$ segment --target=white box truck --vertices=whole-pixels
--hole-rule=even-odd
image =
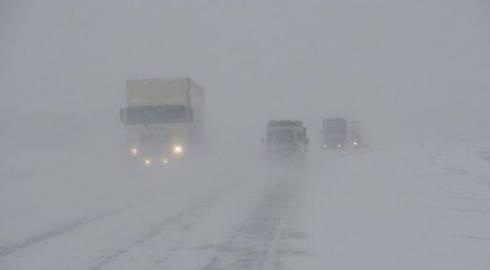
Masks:
[[[127,81],[127,107],[121,109],[121,119],[126,127],[129,154],[147,166],[155,165],[159,163],[163,165],[187,155],[202,142],[204,130],[204,91],[199,85],[189,78],[172,78],[168,79],[140,79]]]

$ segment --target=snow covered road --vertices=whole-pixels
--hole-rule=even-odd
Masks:
[[[309,165],[303,169],[284,168],[268,169],[255,163],[246,167],[229,162],[224,169],[207,163],[199,173],[189,170],[162,173],[158,171],[120,181],[127,191],[114,195],[114,200],[103,199],[110,206],[98,207],[98,203],[87,201],[87,207],[75,212],[80,218],[74,218],[73,207],[70,202],[55,201],[44,204],[61,214],[67,213],[64,224],[58,216],[38,229],[24,224],[29,216],[6,218],[16,211],[16,205],[25,207],[26,203],[10,182],[3,191],[4,201],[8,196],[8,206],[1,205],[2,224],[0,235],[0,269],[12,270],[35,269],[69,269],[84,270],[137,269],[214,270],[235,269],[276,270],[301,269],[486,269],[490,267],[490,169],[487,161],[471,151],[437,151],[414,148],[401,148],[327,153],[311,152]],[[34,214],[29,222],[36,224],[38,217]],[[42,209],[44,200],[34,201]],[[178,186],[170,181],[179,181]]]

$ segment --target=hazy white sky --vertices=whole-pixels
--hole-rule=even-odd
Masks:
[[[0,103],[4,110],[27,111],[73,111],[111,113],[124,104],[124,82],[127,78],[191,76],[207,89],[208,118],[214,119],[214,124],[239,122],[246,127],[261,128],[269,118],[305,118],[315,125],[323,116],[345,116],[364,120],[369,126],[402,132],[402,128],[432,130],[444,133],[474,133],[480,130],[490,131],[486,120],[490,110],[487,104],[490,99],[490,25],[488,4],[480,0],[430,0],[424,1],[362,0],[242,1],[231,0],[185,1],[139,1],[133,0],[89,1],[36,1],[0,0],[0,88],[4,97]]]

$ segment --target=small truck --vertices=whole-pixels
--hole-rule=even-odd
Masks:
[[[277,121],[270,121],[267,126],[267,134],[265,140],[267,151],[269,157],[305,157],[309,140],[307,137],[306,130],[301,121],[283,120],[279,120]]]

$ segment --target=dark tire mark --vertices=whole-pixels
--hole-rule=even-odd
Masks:
[[[490,203],[490,198],[475,197],[467,196],[448,196],[449,199],[460,200],[464,200],[476,202],[483,203]]]
[[[449,211],[463,213],[489,213],[490,211],[490,209],[486,209],[470,208],[465,208],[447,207],[434,207],[436,208]]]
[[[490,236],[483,236],[467,235],[457,235],[456,237],[467,240],[482,241],[490,242]]]
[[[487,161],[490,161],[490,151],[486,150],[482,151],[479,151],[478,153],[481,158]]]

